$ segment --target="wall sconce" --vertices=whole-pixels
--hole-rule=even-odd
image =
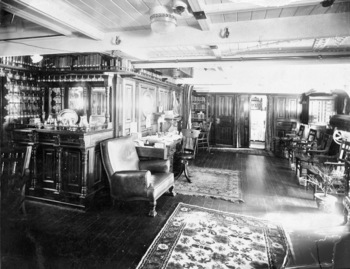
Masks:
[[[223,38],[228,38],[230,34],[229,30],[227,27],[225,28],[221,31],[220,36]]]

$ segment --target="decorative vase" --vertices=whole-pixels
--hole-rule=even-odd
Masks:
[[[337,200],[337,197],[327,194],[326,196],[324,192],[320,193],[315,193],[315,197],[317,206],[320,210],[328,212],[330,212],[334,211]]]

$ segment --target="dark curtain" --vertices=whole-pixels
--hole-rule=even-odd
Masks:
[[[193,85],[186,85],[184,86],[183,101],[183,117],[182,128],[184,129],[191,128],[191,109],[192,99]]]

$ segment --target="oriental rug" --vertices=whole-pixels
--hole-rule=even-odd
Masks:
[[[188,168],[192,183],[189,183],[186,179],[184,175],[175,181],[175,191],[178,193],[188,195],[202,196],[216,198],[234,202],[243,202],[242,185],[242,181],[240,177],[240,172],[235,170],[219,169],[209,168],[203,167],[191,166]]]
[[[182,203],[179,203],[175,210],[153,242],[144,256],[138,265],[137,269],[165,268],[170,269],[184,268],[215,269],[230,269],[259,268],[275,269],[284,266],[288,259],[290,251],[286,235],[283,229],[279,226],[264,220],[246,216],[214,210]]]

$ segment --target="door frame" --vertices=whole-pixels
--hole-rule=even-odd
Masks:
[[[267,98],[266,99],[266,108],[265,125],[265,132],[264,137],[265,135],[264,141],[265,147],[266,149],[267,132],[268,134],[267,130],[268,112],[268,95],[266,94],[250,94],[249,99],[249,146],[250,148],[251,134],[251,101],[252,97],[256,96],[259,97],[259,96]]]

